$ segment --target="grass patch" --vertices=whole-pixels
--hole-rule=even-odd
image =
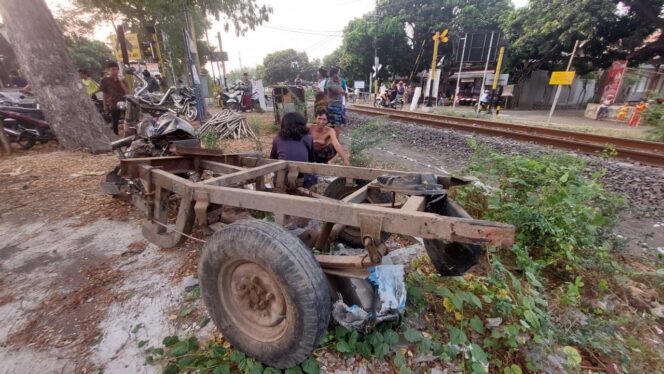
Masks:
[[[377,118],[372,120],[355,129],[351,133],[351,146],[350,163],[352,166],[363,167],[368,167],[371,163],[371,159],[365,154],[365,150],[375,147],[381,143],[383,135],[381,129],[385,119]]]

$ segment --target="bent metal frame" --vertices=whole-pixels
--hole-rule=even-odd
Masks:
[[[424,211],[426,200],[424,196],[409,196],[403,204],[376,204],[364,203],[371,188],[378,188],[374,180],[383,175],[398,176],[412,174],[400,171],[274,160],[239,154],[223,154],[208,151],[193,155],[129,159],[121,160],[121,173],[124,178],[141,182],[142,194],[132,196],[134,205],[146,215],[141,228],[146,239],[163,248],[176,247],[190,234],[195,224],[205,227],[210,223],[208,208],[213,204],[274,213],[276,223],[283,224],[285,215],[321,221],[321,231],[314,248],[325,251],[326,245],[346,226],[359,227],[362,241],[369,256],[347,256],[315,255],[325,273],[354,277],[366,277],[366,268],[378,263],[387,250],[382,240],[382,232],[461,243],[485,245],[508,249],[514,242],[515,228],[511,225],[489,221],[447,216]],[[372,181],[341,200],[330,199],[301,188],[294,189],[299,195],[285,193],[293,191],[300,173],[305,173]],[[174,225],[168,225],[168,199],[171,192],[179,195],[180,201]],[[207,170],[220,175],[197,183],[176,175]],[[438,175],[437,180],[445,189],[467,182],[449,175]],[[266,189],[265,179],[274,172],[274,189]],[[249,190],[242,187],[255,182],[255,190]]]

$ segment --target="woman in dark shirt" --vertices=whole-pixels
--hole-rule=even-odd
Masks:
[[[306,126],[306,122],[304,118],[301,114],[293,112],[285,114],[282,118],[280,130],[278,134],[273,141],[270,158],[282,160],[306,162],[314,162],[315,159],[313,145],[313,139]],[[312,186],[316,183],[316,177],[310,174],[304,174],[304,187],[308,188]]]

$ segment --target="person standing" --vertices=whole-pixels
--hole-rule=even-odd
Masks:
[[[249,74],[245,72],[243,75],[243,83],[242,106],[242,111],[246,110],[251,109],[252,105],[252,100],[253,86]]]
[[[78,70],[81,81],[86,90],[86,92],[89,96],[93,97],[95,93],[99,91],[99,85],[93,80],[91,78],[87,70],[83,69]]]
[[[107,75],[101,81],[99,91],[103,92],[103,103],[104,111],[110,112],[111,120],[114,134],[118,135],[118,128],[121,112],[118,108],[117,103],[124,100],[125,95],[128,94],[128,89],[124,81],[119,76],[119,65],[115,62],[109,62],[107,65]]]
[[[634,112],[631,117],[628,123],[629,127],[638,127],[640,121],[641,115],[642,112],[647,108],[647,104],[643,101],[640,101],[636,106]]]
[[[297,74],[296,79],[295,77],[294,82],[295,86],[299,86],[298,87],[302,85],[302,79],[301,79],[299,74]]]
[[[324,67],[320,67],[317,72],[317,81],[318,83],[314,86],[314,90],[317,91],[324,92],[325,90],[325,85],[328,78],[328,73],[326,69]]]
[[[331,125],[338,126],[343,124],[343,102],[344,92],[339,74],[339,67],[332,67],[329,72],[329,77],[326,81],[324,87],[325,92],[328,99],[328,106],[329,122]]]

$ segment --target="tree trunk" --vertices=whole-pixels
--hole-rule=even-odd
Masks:
[[[63,37],[54,20],[50,11],[43,0],[1,0],[0,5],[0,12],[6,28],[5,32],[28,82],[37,98],[46,118],[57,137],[60,144],[68,149],[86,148],[95,153],[110,151],[110,132],[85,90],[69,57]]]

